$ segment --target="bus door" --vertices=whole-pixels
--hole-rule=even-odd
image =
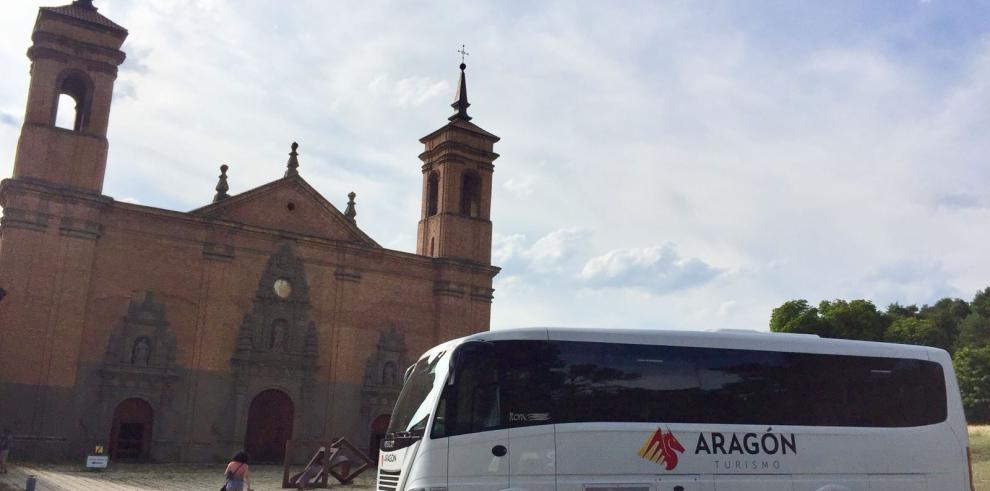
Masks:
[[[445,431],[448,436],[448,485],[450,489],[477,491],[495,491],[509,488],[509,462],[508,457],[509,431],[503,422],[495,354],[490,343],[470,342],[458,347],[453,360],[453,371],[441,402],[442,410],[445,414]]]
[[[547,342],[543,340],[524,340],[496,342],[500,364],[500,381],[503,415],[509,427],[510,487],[532,491],[556,491],[556,452],[554,418],[551,401],[552,381],[548,363],[552,363],[554,357]]]
[[[509,461],[507,457],[508,445],[508,430],[502,429],[454,436],[449,439],[448,462],[448,485],[451,490],[494,491],[509,488]]]
[[[554,427],[550,424],[527,427],[517,427],[509,429],[510,484],[512,488],[524,489],[530,491],[556,491],[556,479],[554,433]]]

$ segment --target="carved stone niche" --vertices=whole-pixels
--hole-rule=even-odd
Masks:
[[[237,370],[267,371],[274,375],[290,372],[315,372],[318,349],[315,325],[310,319],[311,304],[302,262],[288,244],[284,244],[269,258],[265,270],[260,278],[251,310],[246,314],[240,328],[232,362]]]
[[[402,386],[405,371],[409,364],[404,336],[398,325],[392,324],[381,333],[375,350],[367,361],[362,392],[362,420],[366,423],[365,432],[370,435],[370,426],[375,418],[381,415],[390,415]]]
[[[166,319],[164,305],[155,303],[152,291],[145,291],[142,300],[132,299],[129,304],[127,313],[119,324],[113,331],[108,342],[101,373],[105,383],[111,383],[127,374],[136,375],[147,382],[162,383],[178,375],[176,363],[177,348],[175,338]]]

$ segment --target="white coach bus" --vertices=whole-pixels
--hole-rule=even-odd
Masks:
[[[482,333],[442,344],[428,351],[409,369],[380,452],[377,491],[888,491],[971,491],[967,428],[949,355],[943,350],[914,346],[825,339],[806,335],[725,332],[707,333],[554,328],[505,330]]]

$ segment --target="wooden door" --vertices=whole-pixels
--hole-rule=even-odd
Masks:
[[[261,392],[253,399],[249,409],[245,441],[245,448],[248,452],[253,462],[282,462],[286,441],[292,438],[294,407],[292,401],[284,392],[272,388]]]
[[[153,425],[153,410],[149,403],[141,399],[133,398],[122,401],[115,409],[111,429],[109,444],[110,456],[116,459],[144,459],[149,458]]]

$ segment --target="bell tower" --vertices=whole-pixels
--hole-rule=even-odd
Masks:
[[[422,160],[423,184],[422,210],[417,233],[417,254],[435,257],[463,259],[486,265],[491,264],[492,223],[490,219],[491,207],[493,163],[498,156],[492,149],[499,138],[470,122],[472,118],[467,114],[468,102],[465,74],[466,65],[462,62],[458,89],[452,106],[456,112],[448,118],[449,123],[419,140],[425,145],[425,151],[418,157]]]
[[[13,175],[15,179],[34,180],[87,192],[102,193],[108,149],[107,132],[113,87],[119,65],[125,60],[125,54],[119,50],[127,35],[127,30],[98,13],[91,0],[76,0],[70,5],[40,8],[32,36],[33,43],[26,54],[31,61],[30,83],[25,117],[16,152]]]

